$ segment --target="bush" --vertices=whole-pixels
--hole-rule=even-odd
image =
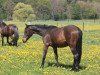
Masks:
[[[0,13],[0,19],[6,19],[7,17],[7,16],[6,12],[1,10]]]
[[[89,2],[79,1],[78,3],[80,7],[81,14],[81,18],[88,19],[98,18],[97,17],[97,13],[96,9],[98,4],[91,3]],[[95,8],[95,6],[96,6],[96,7]]]
[[[21,21],[27,21],[34,20],[36,17],[32,8],[31,5],[28,5],[23,3],[19,3],[14,7],[13,18],[14,20]]]
[[[81,19],[80,12],[80,7],[78,3],[74,3],[70,6],[72,6],[72,19]]]
[[[83,16],[85,16],[83,17],[87,19],[91,19],[95,18],[96,13],[94,9],[92,8],[89,9],[85,11]]]

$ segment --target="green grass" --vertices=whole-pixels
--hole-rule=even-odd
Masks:
[[[28,41],[28,42],[24,44],[22,41],[22,36],[20,36],[18,43],[18,47],[9,46],[7,45],[2,47],[0,42],[0,75],[100,75],[100,30],[88,30],[83,31],[83,51],[80,70],[79,72],[70,71],[70,70],[72,66],[73,60],[73,56],[71,52],[69,47],[61,48],[58,49],[59,60],[60,66],[57,68],[55,64],[54,54],[52,49],[51,46],[48,50],[47,56],[45,62],[44,69],[40,68],[41,60],[42,60],[43,46],[42,38],[40,36],[36,35],[32,36]],[[81,25],[82,23],[81,19],[80,21],[76,20],[77,21],[69,21],[71,22],[65,21],[35,21],[32,23],[37,24],[44,24],[53,25],[57,25],[58,22],[58,26],[72,24]],[[19,33],[22,35],[25,27],[24,22],[7,22],[7,24],[12,23],[16,24],[17,25],[19,29]],[[94,23],[95,22],[88,20],[86,20],[85,23],[87,25],[93,25],[97,26],[100,25],[98,20]],[[0,37],[0,41],[1,43],[1,39]]]

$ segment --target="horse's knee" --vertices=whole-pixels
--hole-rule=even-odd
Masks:
[[[80,63],[80,58],[81,60],[80,53],[79,55],[78,53],[74,55],[74,60],[79,63]]]
[[[79,55],[78,53],[74,55],[74,59],[75,57],[77,59]]]

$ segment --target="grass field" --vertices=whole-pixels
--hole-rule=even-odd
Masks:
[[[95,22],[92,20],[76,20],[74,21],[34,21],[33,24],[41,24],[56,25],[60,27],[63,26],[70,24],[73,24],[77,26],[82,29],[83,29],[83,21],[84,23],[83,40],[83,50],[82,59],[80,65],[81,65],[80,70],[79,72],[70,71],[73,61],[73,57],[69,47],[61,48],[58,49],[59,60],[60,66],[57,68],[55,64],[56,63],[54,58],[54,54],[52,49],[51,47],[49,48],[45,62],[44,68],[43,69],[41,68],[40,67],[42,57],[43,49],[43,43],[41,37],[37,35],[32,36],[28,41],[26,44],[22,43],[22,36],[25,26],[25,22],[5,22],[8,24],[12,23],[17,25],[19,29],[19,33],[21,34],[18,43],[18,47],[8,46],[7,45],[2,47],[0,42],[0,75],[100,75],[100,20],[96,20]],[[0,37],[0,41],[1,43],[1,39]]]

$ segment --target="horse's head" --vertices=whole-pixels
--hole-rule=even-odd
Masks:
[[[2,28],[6,26],[6,23],[2,21],[0,21],[0,27]]]
[[[24,44],[26,41],[27,43],[27,40],[34,34],[32,33],[36,33],[32,30],[32,26],[28,25],[26,25],[26,27],[24,31],[24,35],[22,40]]]

